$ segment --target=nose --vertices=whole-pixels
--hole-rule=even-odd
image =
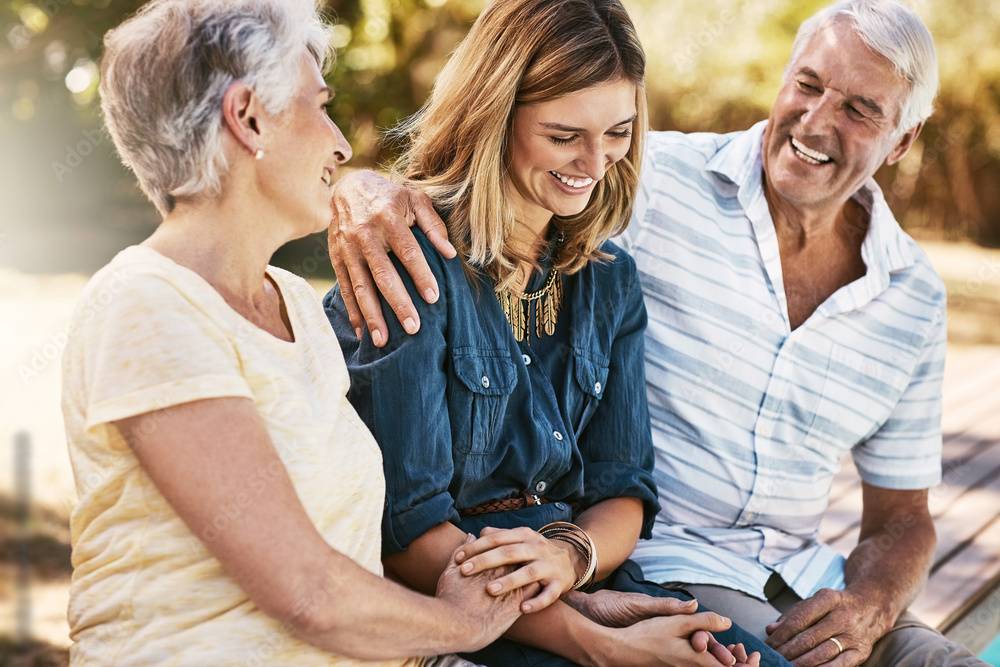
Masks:
[[[827,135],[834,124],[835,101],[828,90],[826,93],[817,98],[813,98],[808,101],[806,110],[800,118],[800,125],[804,133],[808,135],[821,136]]]
[[[604,175],[608,166],[612,161],[605,148],[603,141],[598,140],[590,144],[584,149],[584,153],[579,156],[576,161],[576,166],[585,174],[596,181],[600,180]]]
[[[351,147],[337,124],[331,121],[334,134],[334,153],[335,159],[338,165],[342,165],[348,162],[353,157],[353,152]]]

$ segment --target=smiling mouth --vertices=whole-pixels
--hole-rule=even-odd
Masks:
[[[566,186],[575,190],[584,190],[591,186],[594,182],[594,179],[589,177],[570,177],[553,170],[548,172],[552,176]]]
[[[831,157],[823,153],[809,148],[794,138],[790,136],[789,141],[793,153],[803,161],[809,164],[818,166],[827,164],[833,162]]]

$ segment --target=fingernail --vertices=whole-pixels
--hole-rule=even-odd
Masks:
[[[693,599],[685,601],[682,604],[685,606],[689,606],[696,605],[697,603],[696,599]]]
[[[490,584],[489,584],[488,588],[490,592],[494,593],[498,593],[501,589],[502,588],[501,584],[495,582]]]
[[[362,330],[359,326],[354,329],[356,336],[356,338],[360,340],[362,336]]]
[[[464,560],[466,556],[465,552],[461,551],[460,551],[458,552],[457,552],[455,557],[456,561],[460,563]]]
[[[522,605],[522,612],[525,613],[530,613],[532,610],[532,606],[528,603],[526,603]]]
[[[417,330],[417,324],[413,318],[406,318],[403,324],[405,331],[409,334],[414,334]]]
[[[429,303],[436,303],[438,296],[437,291],[431,288],[425,289],[424,296],[425,300]]]
[[[381,346],[383,341],[383,337],[381,331],[377,329],[371,330],[371,335],[373,343],[377,346]]]
[[[472,572],[474,565],[470,562],[466,562],[468,563],[464,563],[461,567],[462,572],[467,573],[468,573]]]

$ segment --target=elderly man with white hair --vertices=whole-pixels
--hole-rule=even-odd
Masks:
[[[905,612],[926,578],[935,548],[935,530],[927,507],[928,489],[941,481],[941,383],[946,343],[944,285],[914,241],[901,230],[874,179],[877,169],[902,160],[930,116],[938,82],[933,38],[914,11],[892,0],[846,0],[825,8],[802,25],[770,118],[744,131],[727,134],[650,133],[641,179],[642,191],[624,241],[639,267],[649,318],[645,358],[661,509],[651,540],[641,542],[633,556],[648,579],[688,590],[705,604],[728,615],[801,667],[872,665],[983,665],[975,657]],[[338,221],[331,229],[331,256],[356,325],[387,336],[378,291],[400,320],[419,317],[383,249],[392,248],[427,301],[436,299],[436,287],[408,228],[416,220],[443,254],[452,254],[442,225],[421,194],[386,182],[369,171],[343,180],[334,198]],[[846,560],[816,538],[840,460],[850,451],[864,483],[860,541]]]

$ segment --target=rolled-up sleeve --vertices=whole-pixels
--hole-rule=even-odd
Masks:
[[[612,345],[608,373],[602,397],[594,414],[579,438],[579,444],[584,463],[584,505],[588,507],[603,500],[618,497],[635,497],[642,501],[644,509],[641,537],[650,538],[653,521],[659,509],[652,471],[654,463],[651,430],[645,384],[644,357],[644,341],[647,319],[643,298],[634,262],[630,257],[621,255],[615,261],[628,263],[630,277],[624,295],[622,320]]]
[[[427,304],[419,296],[407,273],[394,257],[397,268],[419,313],[422,327],[416,335],[407,335],[384,301],[382,305],[389,331],[389,343],[383,348],[375,348],[368,333],[359,342],[355,336],[338,289],[334,287],[324,298],[324,308],[341,344],[351,378],[349,399],[381,447],[386,483],[386,507],[383,518],[383,554],[397,553],[434,526],[459,519],[449,487],[453,474],[452,445],[446,394],[446,289],[436,304]],[[444,285],[444,275],[434,253],[425,250],[439,285]]]
[[[852,454],[860,475],[868,483],[879,487],[893,489],[922,489],[934,486],[941,481],[942,437],[941,430],[942,404],[942,386],[947,343],[945,306],[943,304],[931,320],[923,349],[918,358],[908,385],[889,417],[872,437],[854,448]]]

